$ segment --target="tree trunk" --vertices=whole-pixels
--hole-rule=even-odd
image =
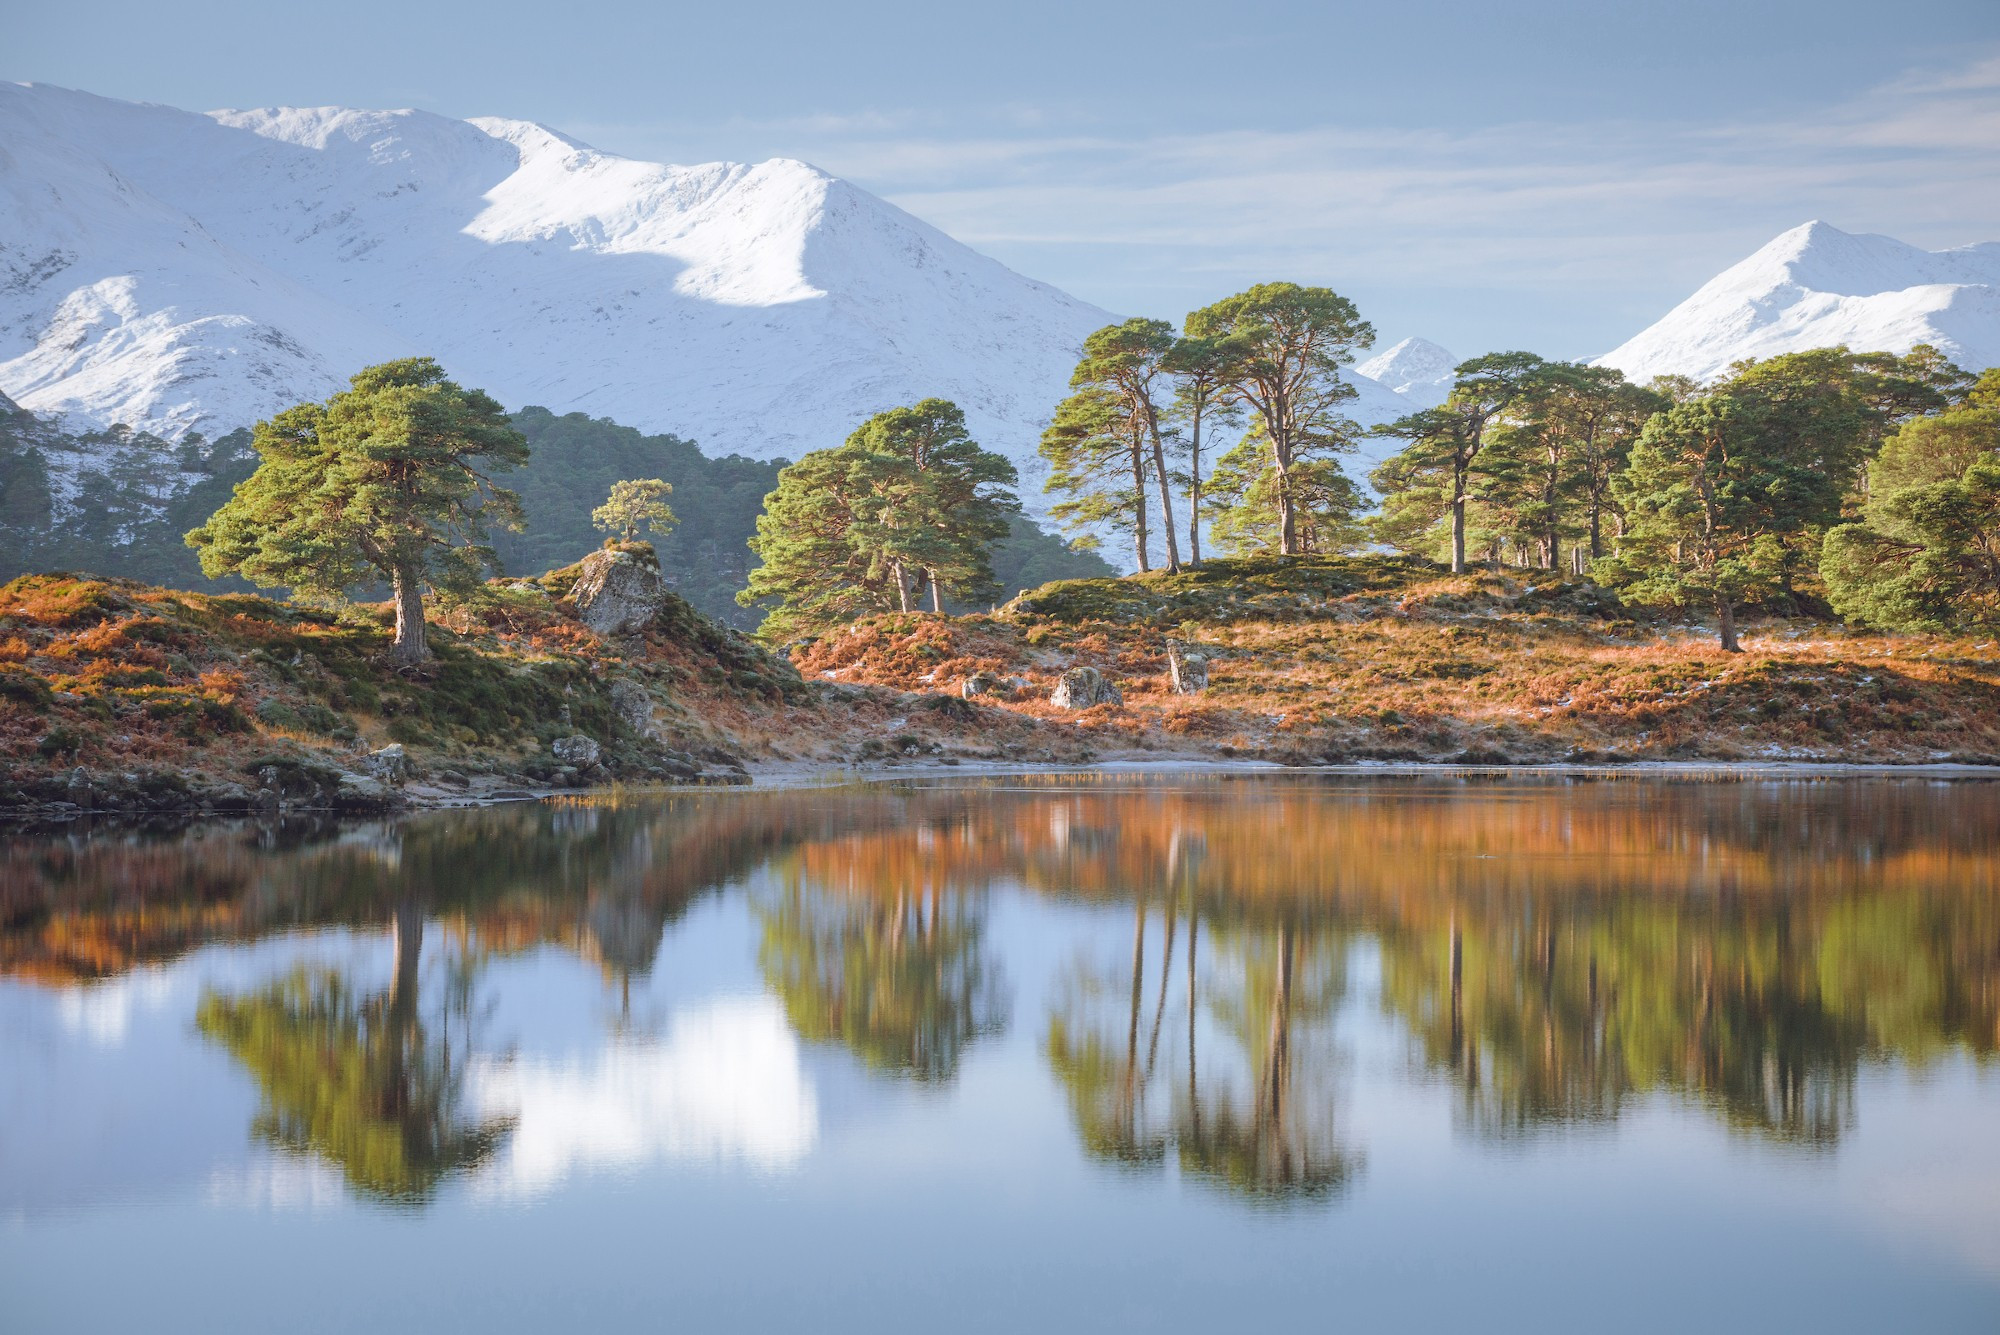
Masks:
[[[913,610],[908,574],[901,562],[895,562],[892,567],[899,600],[899,610],[907,614]]]
[[[1453,500],[1451,508],[1451,569],[1453,574],[1464,574],[1466,567],[1465,513],[1465,498],[1461,491]]]
[[[1202,415],[1198,405],[1192,415],[1192,435],[1190,451],[1190,505],[1189,536],[1190,564],[1198,566],[1201,562],[1200,541],[1201,467],[1201,435]]]
[[[1163,513],[1163,531],[1167,552],[1167,570],[1171,573],[1180,569],[1179,551],[1172,504],[1170,479],[1157,426],[1153,425],[1149,430],[1157,482]]]
[[[408,1054],[416,1032],[419,971],[424,923],[424,912],[413,898],[405,898],[397,907],[394,920],[395,971],[386,1015],[387,1077],[382,1095],[386,1112],[401,1114],[410,1103]]]
[[[396,614],[392,656],[398,663],[411,664],[422,662],[430,656],[427,644],[421,580],[416,571],[408,567],[398,567],[394,573],[393,585]]]
[[[1274,450],[1274,460],[1278,474],[1278,485],[1280,518],[1280,550],[1282,555],[1293,556],[1298,552],[1295,505],[1290,482],[1289,461]]]
[[[1742,651],[1737,635],[1732,600],[1725,595],[1718,594],[1716,602],[1721,649],[1726,652],[1736,653]]]
[[[1150,571],[1147,503],[1144,473],[1144,455],[1140,439],[1135,430],[1131,444],[1131,458],[1134,483],[1134,530],[1135,552],[1138,569],[1142,573]]]
[[[1594,501],[1590,507],[1589,522],[1589,550],[1591,558],[1596,559],[1602,557],[1601,508]]]
[[[943,610],[941,600],[941,588],[936,573],[927,571],[934,613],[943,616]]]

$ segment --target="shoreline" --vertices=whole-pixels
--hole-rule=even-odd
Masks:
[[[748,765],[750,783],[615,783],[581,788],[501,786],[482,792],[456,792],[427,784],[408,785],[394,800],[360,807],[326,804],[220,806],[193,803],[141,809],[95,809],[64,802],[26,804],[0,808],[0,839],[26,825],[90,823],[124,828],[156,821],[192,824],[249,819],[322,818],[345,822],[398,817],[433,811],[480,809],[555,799],[589,801],[611,796],[683,796],[731,791],[764,792],[856,788],[903,781],[975,780],[1012,777],[1085,778],[1326,776],[1360,778],[1477,778],[1498,781],[1534,779],[1657,780],[1712,782],[1910,779],[1937,782],[2000,782],[2000,767],[1947,762],[1777,761],[1635,761],[1627,764],[1571,763],[1489,765],[1447,762],[1377,761],[1302,766],[1251,758],[1125,758],[1081,764],[980,762],[890,764],[876,766],[784,761]]]

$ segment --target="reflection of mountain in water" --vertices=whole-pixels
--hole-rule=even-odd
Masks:
[[[1260,1201],[1326,1197],[1354,1179],[1363,1149],[1345,1139],[1335,1014],[1350,1001],[1345,966],[1357,950],[1380,958],[1380,1007],[1455,1094],[1462,1126],[1485,1138],[1616,1119],[1637,1099],[1665,1094],[1760,1136],[1831,1148],[1853,1121],[1857,1073],[1869,1062],[1994,1057],[2000,1030],[2000,786],[1902,783],[1481,782],[1426,780],[1021,781],[845,792],[753,793],[450,813],[284,841],[246,827],[161,840],[16,841],[0,849],[0,972],[67,987],[220,941],[247,941],[303,927],[431,923],[462,968],[426,1012],[401,1003],[405,983],[307,972],[202,1001],[201,1026],[260,1083],[259,1134],[338,1165],[355,1188],[413,1201],[470,1166],[493,1191],[533,1194],[578,1168],[670,1160],[792,1166],[812,1149],[821,1122],[798,1040],[839,1045],[865,1071],[948,1085],[975,1044],[1008,1024],[1005,962],[986,925],[994,892],[1131,906],[1130,955],[1081,954],[1042,1007],[1040,1050],[1092,1155],[1149,1170],[1173,1160],[1185,1175]],[[680,1010],[657,1042],[624,1033],[590,1057],[509,1059],[477,1046],[466,1024],[481,962],[540,945],[576,953],[621,987],[646,974],[689,906],[753,875],[756,966],[772,997]]]

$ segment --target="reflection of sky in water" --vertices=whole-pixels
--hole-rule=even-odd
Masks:
[[[799,1046],[776,1003],[764,997],[728,997],[672,1015],[663,1039],[616,1038],[592,1053],[560,1059],[522,1056],[476,1061],[470,1075],[471,1100],[478,1111],[518,1119],[497,1163],[479,1173],[474,1190],[482,1195],[525,1196],[550,1191],[576,1172],[604,1168],[634,1169],[653,1163],[740,1163],[765,1171],[793,1167],[812,1149],[818,1128],[814,1091],[801,1066]]]

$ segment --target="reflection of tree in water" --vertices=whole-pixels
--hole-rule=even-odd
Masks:
[[[841,1043],[871,1067],[930,1083],[954,1079],[964,1050],[978,1037],[1000,1033],[1006,1021],[1006,1002],[998,970],[984,951],[984,906],[971,896],[906,882],[836,890],[792,870],[772,900],[757,907],[763,930],[758,960],[768,986],[779,996],[796,1031],[808,1041]]]
[[[1045,1039],[1045,1054],[1066,1092],[1080,1137],[1091,1156],[1132,1167],[1159,1163],[1171,1150],[1183,1174],[1248,1198],[1275,1203],[1324,1198],[1350,1183],[1360,1158],[1339,1138],[1331,1020],[1345,994],[1344,947],[1336,938],[1291,921],[1235,923],[1217,934],[1213,962],[1201,964],[1202,919],[1190,917],[1183,934],[1175,904],[1164,911],[1157,982],[1147,979],[1147,906],[1137,901],[1129,968],[1117,973],[1079,967],[1058,995]],[[1166,1026],[1169,996],[1178,973],[1182,1026]],[[1205,1046],[1200,1015],[1204,995],[1211,1021]]]
[[[338,1167],[353,1190],[381,1201],[412,1206],[428,1203],[445,1177],[477,1168],[493,1155],[510,1127],[504,1120],[469,1121],[462,1098],[463,1048],[455,1068],[449,1041],[428,1031],[418,1008],[423,911],[411,901],[397,909],[395,972],[387,992],[362,994],[337,970],[303,968],[253,993],[231,997],[209,991],[200,1002],[196,1021],[202,1033],[229,1050],[258,1080],[264,1101],[252,1126],[256,1135],[282,1150],[318,1156]]]
[[[1469,1123],[1483,1134],[1510,1136],[1549,1126],[1616,1118],[1627,1100],[1657,1092],[1675,1093],[1714,1108],[1733,1126],[1805,1145],[1831,1146],[1853,1122],[1855,1078],[1864,1060],[1892,1057],[1919,1064],[1955,1047],[1990,1056],[2000,1039],[1992,1019],[1996,989],[1995,946],[1996,906],[1884,893],[1825,904],[1589,899],[1470,900],[1443,925],[1411,924],[1382,933],[1384,1004],[1411,1027],[1426,1063],[1450,1074]]]

